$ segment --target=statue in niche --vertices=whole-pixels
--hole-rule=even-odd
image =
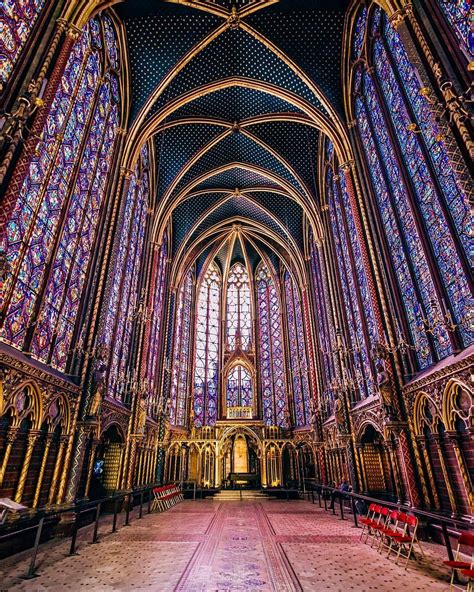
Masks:
[[[387,364],[389,364],[387,351],[380,343],[376,343],[372,349],[371,356],[374,362],[376,374],[377,389],[379,394],[383,411],[387,418],[393,418],[396,413],[396,409],[394,396],[395,396],[394,390]]]
[[[342,399],[343,394],[339,393],[336,398],[334,405],[334,410],[335,422],[339,433],[343,434],[347,432],[346,427],[344,409],[344,405]]]
[[[137,415],[137,427],[136,434],[144,434],[145,430],[147,415],[146,401],[146,397],[141,397],[139,401]]]
[[[88,418],[96,418],[100,413],[103,399],[105,395],[106,380],[107,362],[109,355],[109,350],[106,344],[100,344],[97,348],[93,363],[92,382],[92,396],[88,407],[87,414]]]

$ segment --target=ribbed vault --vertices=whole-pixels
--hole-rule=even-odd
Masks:
[[[319,218],[316,175],[321,131],[333,139],[336,151],[344,158],[350,154],[345,130],[340,118],[342,99],[340,95],[340,55],[345,2],[319,2],[280,0],[173,0],[153,3],[142,0],[120,4],[117,9],[124,20],[129,43],[132,91],[129,140],[124,152],[132,164],[144,141],[153,140],[156,169],[156,189],[154,235],[157,242],[168,227],[172,238],[173,282],[177,282],[185,269],[196,261],[199,270],[212,258],[220,259],[231,237],[237,232],[254,264],[266,257],[275,270],[281,262],[300,273],[303,268],[304,229],[308,223],[317,237],[324,233]],[[292,34],[296,29],[301,32],[301,40]]]

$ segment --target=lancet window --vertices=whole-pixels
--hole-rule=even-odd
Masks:
[[[236,262],[230,270],[227,281],[227,303],[226,314],[227,340],[226,344],[229,351],[233,351],[237,349],[248,350],[251,344],[251,304],[249,278],[247,271],[244,265]]]
[[[282,323],[280,299],[273,279],[267,266],[262,262],[258,266],[255,277],[257,298],[258,343],[258,353],[262,399],[263,419],[266,425],[271,426],[288,427],[288,412],[285,377],[284,350],[284,344],[282,334]]]
[[[388,248],[402,299],[419,367],[423,368],[453,353],[453,342],[449,334],[455,328],[464,347],[473,342],[474,335],[468,328],[467,318],[472,296],[467,278],[470,223],[468,200],[450,163],[438,124],[434,118],[429,104],[420,91],[419,80],[397,33],[378,7],[372,14],[368,43],[372,72],[357,64],[353,78],[354,107],[360,135]]]
[[[472,60],[474,56],[474,42],[472,28],[472,2],[469,0],[437,0],[437,3],[453,31],[455,36],[459,43],[460,47],[465,53],[469,60]]]
[[[156,412],[157,395],[160,346],[163,334],[163,321],[166,279],[167,271],[168,245],[166,233],[161,244],[154,269],[152,269],[150,281],[149,308],[147,312],[150,316],[148,321],[149,325],[147,352],[146,374],[147,388],[150,394],[149,403],[149,415],[154,416]]]
[[[65,370],[72,351],[77,318],[105,198],[119,120],[120,99],[118,61],[113,59],[119,52],[113,24],[109,16],[90,20],[72,51],[36,151],[32,158],[7,229],[7,254],[10,271],[2,292],[2,303],[5,313],[0,335],[3,340],[20,349],[30,351],[34,357],[61,370]]]
[[[253,407],[253,382],[252,377],[248,369],[241,364],[236,364],[229,372],[227,376],[226,391],[226,403],[228,408],[237,407]]]
[[[173,354],[173,363],[171,379],[170,396],[171,400],[170,417],[170,421],[171,425],[186,426],[186,417],[188,393],[190,387],[189,380],[190,366],[189,362],[190,358],[191,334],[191,319],[193,288],[194,278],[192,269],[186,275],[180,289],[178,298],[175,327]]]
[[[302,313],[300,297],[298,290],[290,273],[286,271],[284,277],[285,298],[286,302],[288,336],[289,348],[289,363],[291,375],[291,383],[293,394],[293,400],[295,424],[298,427],[309,425],[311,417],[310,412],[310,403],[309,370],[305,345],[306,341]]]
[[[140,300],[140,281],[147,220],[147,210],[149,206],[150,188],[148,147],[145,145],[142,149],[139,160],[133,172],[126,197],[123,204],[117,235],[117,254],[114,262],[107,299],[107,312],[101,340],[112,349],[108,378],[108,396],[121,399],[126,403],[130,388],[138,378],[127,370],[132,343],[132,333],[135,322],[143,313],[143,304]]]
[[[217,399],[218,387],[220,304],[222,283],[220,271],[215,263],[211,262],[202,278],[197,299],[196,326],[196,348],[194,378],[194,422],[196,427],[215,424],[217,417]]]

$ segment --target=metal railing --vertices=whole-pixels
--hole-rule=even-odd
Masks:
[[[22,579],[31,579],[37,576],[36,569],[36,560],[46,518],[54,519],[64,514],[73,514],[72,530],[70,534],[71,542],[68,556],[76,556],[77,537],[80,529],[93,524],[91,544],[99,543],[99,527],[101,512],[104,505],[113,503],[113,515],[111,533],[116,533],[120,504],[122,503],[125,510],[125,518],[123,526],[129,526],[131,522],[130,514],[136,505],[135,501],[139,499],[138,519],[143,518],[143,505],[147,503],[147,513],[150,514],[153,497],[153,489],[160,484],[155,484],[84,503],[79,503],[73,506],[51,510],[39,510],[34,517],[39,522],[25,526],[24,522],[29,522],[30,518],[20,519],[14,525],[7,523],[0,527],[0,543],[10,538],[23,535],[28,532],[36,529],[35,538],[28,570]],[[89,513],[94,513],[93,522],[86,524],[80,524],[80,517]]]
[[[454,558],[448,527],[451,527],[454,531],[451,536],[456,536],[457,533],[467,530],[472,530],[473,526],[465,521],[439,513],[423,510],[418,508],[395,502],[386,501],[379,498],[374,498],[366,495],[350,492],[344,492],[339,489],[325,485],[320,484],[310,479],[306,479],[308,502],[311,498],[313,503],[315,503],[315,493],[318,497],[319,507],[322,507],[323,500],[325,510],[328,510],[328,499],[333,494],[337,494],[340,517],[341,521],[345,519],[344,513],[345,509],[344,502],[348,500],[350,502],[351,510],[355,527],[359,527],[358,523],[356,501],[359,500],[367,504],[373,503],[408,513],[420,518],[425,522],[427,527],[431,526],[439,527],[442,533],[444,542],[449,560],[453,562]],[[336,514],[336,503],[334,503],[331,508],[334,516]]]

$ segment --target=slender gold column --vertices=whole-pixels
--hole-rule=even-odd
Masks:
[[[368,490],[367,479],[366,477],[365,466],[363,450],[363,444],[358,444],[356,448],[356,452],[359,457],[360,461],[361,475],[362,487],[362,491],[367,492]]]
[[[441,445],[441,438],[439,434],[433,434],[432,437],[436,445],[437,450],[439,459],[449,498],[453,513],[458,515],[458,508],[450,476],[446,465],[444,456],[444,452]]]
[[[47,433],[46,439],[40,470],[38,477],[33,504],[32,507],[35,508],[38,506],[45,471],[50,449],[53,439],[54,435],[51,433]]]
[[[21,502],[28,472],[35,444],[39,436],[39,432],[31,430],[27,437],[27,447],[18,483],[17,488],[14,499],[15,502],[19,503]]]
[[[0,488],[2,485],[8,463],[9,458],[11,453],[12,447],[17,438],[19,432],[18,428],[9,428],[6,437],[7,441],[7,445],[6,447],[4,456],[0,470]]]
[[[96,451],[99,444],[99,440],[92,440],[91,447],[89,455],[87,473],[87,477],[85,486],[84,491],[84,498],[89,496],[90,487],[92,478],[93,468],[94,463],[96,455]]]
[[[453,447],[454,452],[457,460],[463,483],[469,503],[470,508],[471,512],[474,512],[474,499],[473,486],[467,469],[466,464],[463,453],[460,446],[458,432],[449,432],[446,433]]]
[[[402,480],[400,474],[400,469],[399,464],[398,457],[396,453],[396,444],[390,440],[387,443],[390,458],[392,467],[394,472],[396,493],[399,501],[404,502],[404,489]]]
[[[427,441],[425,436],[421,435],[416,437],[417,444],[421,452],[428,477],[430,485],[430,488],[434,505],[436,510],[439,510],[441,507],[433,473],[430,459],[427,447]]]
[[[52,504],[55,498],[56,491],[59,479],[59,475],[62,468],[64,455],[67,444],[67,439],[61,436],[55,465],[51,482],[50,490],[48,498],[48,505]]]

